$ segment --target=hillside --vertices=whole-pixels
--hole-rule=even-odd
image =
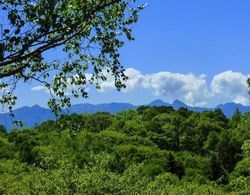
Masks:
[[[122,111],[116,114],[111,114],[104,112],[99,112],[94,114],[64,115],[55,121],[47,121],[37,127],[8,133],[0,133],[0,194],[110,194],[199,194],[249,194],[250,178],[249,164],[250,156],[250,112],[243,115],[236,113],[230,120],[218,109],[214,111],[194,112],[184,108],[175,111],[172,107],[167,106],[149,107],[143,106],[133,110]]]

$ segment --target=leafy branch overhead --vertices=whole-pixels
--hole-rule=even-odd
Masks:
[[[19,81],[24,82],[29,82],[33,80],[42,83],[52,96],[48,103],[56,115],[63,106],[70,106],[70,97],[66,95],[66,90],[69,85],[74,86],[71,90],[72,97],[87,97],[86,84],[91,83],[98,87],[98,83],[102,80],[106,80],[106,72],[113,76],[115,81],[115,85],[118,90],[125,87],[124,82],[127,78],[124,73],[124,69],[119,60],[120,55],[119,50],[124,44],[125,39],[132,40],[134,39],[131,33],[131,26],[138,21],[139,13],[145,6],[137,6],[135,0],[46,0],[33,1],[25,0],[0,0],[0,57],[1,103],[9,105],[10,110],[15,103],[17,99],[13,92]],[[49,60],[45,58],[46,53],[50,52],[54,47],[64,57],[61,59],[55,59]],[[87,72],[92,74],[90,78],[85,77]]]

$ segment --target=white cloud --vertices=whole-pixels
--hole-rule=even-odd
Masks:
[[[163,96],[169,99],[180,99],[191,105],[205,105],[208,103],[205,101],[209,96],[207,88],[206,81],[204,74],[200,75],[201,76],[196,76],[190,73],[190,74],[171,73],[169,72],[158,72],[160,73],[151,74],[146,76],[148,80],[150,87],[155,90],[154,91],[156,96]]]
[[[235,97],[233,101],[237,103],[239,103],[243,105],[250,105],[250,100],[248,96],[247,95],[243,96],[241,95],[239,95]]]
[[[250,75],[245,75],[241,73],[237,72],[227,71],[214,76],[210,85],[210,87],[208,87],[206,75],[204,74],[198,75],[198,76],[191,73],[187,74],[176,73],[166,72],[161,72],[150,74],[143,74],[139,71],[132,68],[128,68],[125,73],[129,78],[126,84],[126,89],[122,91],[126,93],[137,90],[139,88],[152,89],[155,96],[162,96],[169,100],[179,99],[190,105],[197,106],[205,106],[209,104],[212,100],[216,98],[223,99],[228,101],[232,101],[246,105],[250,104],[248,93],[248,87],[246,81]],[[115,89],[114,84],[114,80],[112,77],[108,77],[107,81],[101,83],[101,92],[111,91]]]
[[[219,74],[215,76],[214,77],[211,83],[211,89],[214,95],[218,97],[223,97],[231,100],[235,102],[240,103],[244,105],[249,105],[250,101],[248,93],[247,79],[250,75],[245,75],[239,72],[227,71]]]
[[[129,77],[128,81],[126,83],[126,89],[123,91],[128,92],[129,92],[135,89],[137,89],[137,87],[141,87],[145,88],[147,84],[146,85],[146,80],[145,76],[144,76],[140,73],[141,72],[132,68],[128,68],[127,70],[126,68],[125,75],[127,75]]]
[[[206,84],[206,79],[204,74],[200,75],[201,76],[196,76],[192,74],[185,74],[166,72],[162,72],[150,74],[143,75],[140,71],[132,68],[127,68],[125,73],[129,78],[126,84],[126,89],[121,91],[126,93],[139,89],[137,88],[152,89],[155,96],[163,96],[167,99],[173,100],[176,99],[180,99],[191,105],[205,105],[207,104],[206,100],[209,95]],[[110,91],[115,89],[114,84],[114,79],[108,76],[106,81],[100,83],[101,88],[100,91],[105,92]]]
[[[97,90],[104,93],[105,92],[111,91],[115,89],[114,80],[114,79],[111,75],[105,74],[104,74],[107,79],[106,81],[101,81],[99,82],[100,88],[101,89]]]
[[[36,87],[32,87],[31,90],[32,91],[46,91],[46,88],[43,86],[34,86]]]
[[[140,89],[153,90],[153,95],[163,97],[165,100],[170,101],[175,99],[179,99],[190,105],[195,106],[204,106],[211,105],[211,102],[214,102],[219,99],[221,101],[232,101],[246,105],[250,105],[250,102],[248,92],[248,87],[246,81],[250,75],[245,75],[241,73],[237,72],[229,71],[223,72],[214,76],[210,84],[207,83],[207,79],[205,74],[197,75],[190,73],[186,74],[166,72],[167,71],[149,74],[143,74],[139,71],[133,68],[129,68],[124,72],[129,78],[126,84],[126,88],[121,91],[124,93],[134,92]],[[99,85],[101,87],[98,91],[103,93],[115,90],[114,81],[114,77],[113,77],[107,73],[103,73],[107,77],[107,81],[100,81]],[[30,89],[33,91],[46,90],[43,86],[37,86]],[[90,74],[85,75],[88,81],[91,77]],[[74,88],[74,86],[69,86],[69,88]],[[89,88],[89,85],[85,86]],[[218,103],[223,103],[221,102],[215,102]]]
[[[126,83],[126,88],[121,91],[126,92],[124,93],[130,92],[139,87],[143,87],[145,88],[144,84],[146,80],[144,76],[140,73],[141,72],[132,68],[129,68],[125,70],[125,75],[129,77],[129,78]],[[104,74],[107,79],[106,81],[102,81],[99,83],[101,88],[100,89],[99,91],[101,92],[105,92],[115,90],[115,86],[114,84],[115,82],[114,77],[107,73],[104,73]]]

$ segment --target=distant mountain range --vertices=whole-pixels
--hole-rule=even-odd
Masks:
[[[25,106],[14,110],[15,120],[23,121],[25,127],[31,127],[41,123],[47,120],[53,120],[57,118],[52,114],[50,109],[41,107],[37,105],[35,105],[31,107]],[[103,111],[108,112],[113,114],[124,110],[131,109],[135,109],[139,107],[128,103],[111,103],[92,105],[94,104],[85,103],[83,104],[78,104],[74,105],[67,109],[63,109],[63,113],[67,114],[78,113],[76,114],[87,113],[94,113]],[[146,106],[172,106],[176,110],[182,107],[186,108],[193,111],[200,112],[207,110],[213,110],[219,107],[228,118],[232,117],[232,116],[237,108],[243,113],[246,112],[250,112],[250,106],[244,106],[240,104],[232,103],[221,104],[214,108],[196,107],[192,107],[187,105],[179,100],[175,100],[172,104],[167,103],[161,100],[155,100]],[[10,118],[8,113],[0,114],[0,124],[2,124],[9,130],[14,128],[12,119]]]

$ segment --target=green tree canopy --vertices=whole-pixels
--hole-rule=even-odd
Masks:
[[[7,130],[5,126],[4,125],[0,125],[0,133],[2,133],[6,134],[7,132]]]

